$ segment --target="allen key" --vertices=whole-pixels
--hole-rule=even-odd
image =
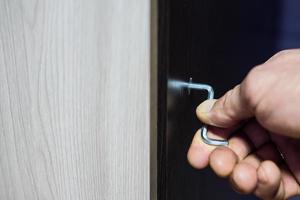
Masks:
[[[185,88],[188,89],[188,94],[190,94],[190,90],[204,90],[208,92],[207,100],[214,99],[214,92],[213,87],[207,84],[196,83],[192,83],[192,78],[190,78],[189,82],[185,82],[176,80],[170,80],[168,84],[170,88],[179,89]],[[228,146],[228,144],[229,144],[227,140],[222,140],[210,138],[209,139],[207,125],[203,125],[200,132],[201,137],[204,142],[205,143],[209,145],[218,146]]]

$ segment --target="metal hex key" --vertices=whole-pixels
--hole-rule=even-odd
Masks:
[[[185,82],[176,80],[172,80],[169,82],[169,86],[170,86],[173,88],[187,88],[189,91],[189,93],[191,89],[198,90],[204,90],[208,92],[207,100],[215,98],[214,97],[214,91],[212,87],[210,85],[198,83],[192,83],[192,78],[190,78],[190,82]],[[216,146],[226,146],[228,145],[228,141],[226,140],[222,140],[210,138],[209,139],[208,134],[207,125],[205,125],[201,128],[200,135],[201,133],[201,137],[206,144]]]

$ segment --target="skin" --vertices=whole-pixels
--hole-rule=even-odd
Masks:
[[[214,138],[229,139],[229,147],[216,147],[207,145],[202,141],[198,130],[195,135],[187,155],[189,161],[192,166],[198,169],[203,169],[209,165],[214,172],[219,176],[223,178],[227,178],[232,185],[233,189],[242,194],[253,194],[262,199],[269,200],[278,200],[287,199],[293,196],[300,195],[300,49],[282,51],[273,56],[266,62],[252,69],[241,83],[217,100],[207,100],[198,106],[196,112],[199,119],[203,122],[209,125],[209,136]]]

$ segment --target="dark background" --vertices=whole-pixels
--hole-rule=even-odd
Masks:
[[[252,67],[265,61],[274,54],[283,49],[300,47],[300,0],[260,0],[244,1],[233,0],[229,1],[215,0],[159,0],[159,24],[158,75],[159,79],[158,118],[158,194],[159,200],[230,199],[256,199],[255,197],[239,195],[233,192],[226,180],[219,179],[209,170],[198,171],[189,166],[186,157],[187,151],[195,132],[201,125],[195,115],[195,109],[198,104],[205,99],[206,94],[193,92],[189,95],[184,91],[173,92],[167,88],[167,80],[174,79],[188,81],[191,76],[194,82],[207,83],[214,87],[217,98],[242,80],[247,73]]]

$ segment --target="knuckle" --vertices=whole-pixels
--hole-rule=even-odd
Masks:
[[[260,66],[257,66],[250,71],[242,83],[240,87],[241,96],[247,105],[251,107],[249,108],[255,108],[258,102],[259,84],[259,83],[261,76],[261,71]]]
[[[232,99],[233,94],[234,96],[234,91],[236,90],[232,89],[228,91],[224,96],[224,98],[222,103],[222,107],[224,111],[225,114],[226,112],[226,116],[230,119],[233,119],[235,115],[235,113],[232,108],[233,107],[232,102],[233,104]]]
[[[252,69],[247,76],[243,82],[242,82],[240,91],[241,93],[241,97],[249,108],[261,122],[265,122],[265,123],[269,120],[273,110],[276,104],[276,100],[269,95],[275,85],[276,81],[276,75],[269,70],[263,67],[259,66]]]
[[[286,49],[288,50],[284,50],[280,51],[274,55],[282,56],[285,56],[291,54],[291,52],[294,50]]]
[[[279,59],[277,60],[284,61],[288,61],[292,59],[293,59],[294,51],[292,50],[283,50],[274,55]]]

